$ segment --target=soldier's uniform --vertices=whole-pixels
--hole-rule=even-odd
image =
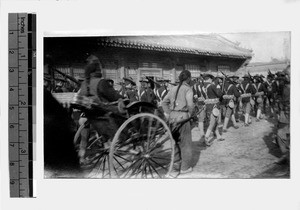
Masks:
[[[127,98],[131,101],[130,102],[138,101],[139,99],[137,91],[135,87],[136,87],[136,84],[131,77],[124,77],[123,79],[125,83],[124,88],[124,93],[123,93],[125,98]]]
[[[280,75],[277,79],[279,83],[283,85],[283,88],[278,97],[279,114],[277,126],[277,143],[282,153],[282,157],[279,159],[278,163],[283,163],[283,161],[289,161],[290,145],[290,85],[285,76]]]
[[[161,107],[161,104],[163,100],[168,93],[169,92],[166,86],[164,85],[161,86],[161,87],[157,89],[156,94],[158,107]]]
[[[255,75],[254,78],[256,81],[257,82],[253,83],[253,87],[254,87],[256,91],[254,99],[255,101],[255,105],[257,112],[256,120],[259,121],[261,117],[261,114],[263,106],[263,101],[265,94],[267,91],[267,90],[264,84],[261,80],[262,80],[260,76],[259,75]]]
[[[218,119],[220,116],[220,109],[219,107],[220,99],[222,95],[221,89],[217,88],[216,85],[208,80],[209,78],[213,78],[213,76],[209,74],[208,74],[203,75],[203,76],[205,80],[202,89],[204,93],[205,97],[205,101],[204,101],[206,108],[206,116],[209,120],[209,126],[206,132],[205,137],[205,142],[207,146],[210,146],[212,142],[209,139],[211,131],[215,131],[218,140],[225,140],[220,135],[217,127],[218,125]]]
[[[267,102],[268,102],[270,109],[272,115],[274,115],[275,100],[277,91],[277,85],[274,79],[274,76],[269,74],[267,77],[267,81],[264,83],[266,87],[267,90],[266,95],[264,102],[264,111],[266,114],[266,106]]]
[[[141,87],[139,93],[139,100],[141,101],[150,103],[155,104],[155,98],[156,98],[153,90],[148,86],[148,82],[149,82],[147,79],[143,79],[139,81],[142,83],[146,83],[147,85]]]
[[[238,101],[237,100],[240,96],[241,95],[236,86],[229,78],[228,80],[226,80],[224,87],[225,95],[224,93],[223,98],[226,108],[225,118],[223,128],[223,132],[226,132],[228,123],[230,118],[230,116],[232,120],[235,128],[239,128],[238,127],[236,124],[234,113],[234,110]]]
[[[172,87],[162,102],[162,107],[165,113],[169,115],[169,121],[177,121],[189,118],[192,113],[194,108],[193,97],[193,92],[191,87],[185,82],[183,82],[179,89],[176,101],[175,100],[176,93],[179,86]],[[181,152],[181,160],[182,158],[181,169],[184,171],[192,167],[192,142],[191,127],[190,122],[185,122],[179,130],[180,135],[179,144]]]
[[[240,90],[242,94],[241,93],[241,98],[243,109],[243,111],[245,115],[245,126],[248,126],[249,124],[249,115],[251,111],[251,106],[250,102],[252,95],[256,93],[255,89],[252,84],[250,78],[251,77],[247,74],[243,77],[244,79],[240,86]]]
[[[195,104],[200,111],[198,115],[198,128],[200,132],[199,140],[200,139],[204,136],[204,121],[206,116],[205,111],[205,106],[204,102],[205,98],[204,93],[202,89],[203,85],[203,79],[202,81],[198,80],[193,86],[193,95],[194,99],[193,99]]]
[[[126,97],[126,88],[124,84],[122,84],[122,85],[118,92],[122,97]]]
[[[241,102],[241,98],[239,98],[241,97],[237,98],[234,109],[233,108],[233,113],[236,119],[236,122],[238,122],[240,117],[239,114],[240,110],[239,109],[239,105]],[[239,77],[235,75],[231,76],[228,78],[232,79],[233,82],[235,86],[241,95],[240,87],[239,78]]]

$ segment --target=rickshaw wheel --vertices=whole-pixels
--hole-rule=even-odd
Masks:
[[[167,178],[173,169],[173,165],[175,153],[175,143],[171,131],[166,123],[162,119],[155,115],[150,113],[140,113],[131,117],[124,122],[117,131],[112,141],[109,154],[109,166],[111,178]]]
[[[103,143],[102,138],[102,136],[98,136],[96,131],[92,130],[91,129],[89,139],[87,143],[85,158],[85,162],[80,164],[82,169],[88,171],[86,170],[90,170],[90,172],[94,172],[96,177],[102,176],[99,178],[108,178],[109,176],[109,161],[108,163],[109,148],[108,144]],[[73,141],[76,149],[79,151],[80,140],[81,136],[80,134],[82,130],[85,126],[81,125],[77,131],[74,137]]]

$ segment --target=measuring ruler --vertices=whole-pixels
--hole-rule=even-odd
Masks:
[[[33,197],[33,141],[35,133],[32,131],[35,123],[36,85],[36,14],[18,13],[9,13],[9,51],[8,49],[9,64],[8,68],[9,74],[9,167],[10,189],[10,197]]]

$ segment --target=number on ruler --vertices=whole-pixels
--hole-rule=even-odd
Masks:
[[[19,101],[21,105],[26,105],[26,102],[24,101]]]
[[[14,51],[13,50],[9,50],[9,54],[14,54]]]
[[[26,149],[21,149],[21,151],[19,151],[23,154],[26,153]]]
[[[14,162],[10,162],[10,166],[14,166],[16,164]]]
[[[14,185],[15,183],[14,179],[13,181],[12,179],[10,182],[11,185]]]
[[[10,73],[14,72],[14,69],[13,68],[9,68],[9,72],[12,72]]]
[[[14,91],[14,89],[12,88],[10,88],[10,91]]]
[[[10,128],[14,128],[15,126],[14,125],[10,125]]]
[[[9,107],[9,110],[14,110],[14,107],[10,106],[12,107]]]
[[[10,142],[10,146],[13,147],[16,145],[12,143],[11,144]]]

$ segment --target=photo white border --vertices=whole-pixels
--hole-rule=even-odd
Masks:
[[[291,210],[300,209],[299,184],[300,177],[299,168],[299,144],[297,131],[300,124],[299,94],[300,78],[299,72],[300,66],[300,25],[299,21],[300,1],[276,0],[249,0],[245,1],[237,0],[212,0],[206,1],[187,0],[183,1],[161,0],[144,1],[132,0],[99,1],[91,0],[74,0],[16,1],[0,1],[1,39],[1,73],[0,82],[1,88],[0,155],[0,209],[6,210],[15,209],[109,209],[236,209],[247,209],[252,210],[265,209],[279,210],[286,209]],[[272,179],[185,179],[163,180],[105,180],[99,179],[79,180],[65,179],[51,180],[43,178],[43,101],[42,97],[43,77],[43,38],[46,33],[57,33],[99,35],[165,34],[210,33],[251,32],[265,32],[268,31],[291,31],[292,46],[291,59],[292,84],[291,101],[291,135],[292,141],[291,152],[291,179],[282,180]],[[37,114],[36,175],[37,198],[31,199],[9,199],[8,162],[8,117],[7,113],[8,107],[8,57],[7,53],[8,41],[8,14],[12,12],[16,13],[25,12],[33,12],[37,14],[37,87]]]

